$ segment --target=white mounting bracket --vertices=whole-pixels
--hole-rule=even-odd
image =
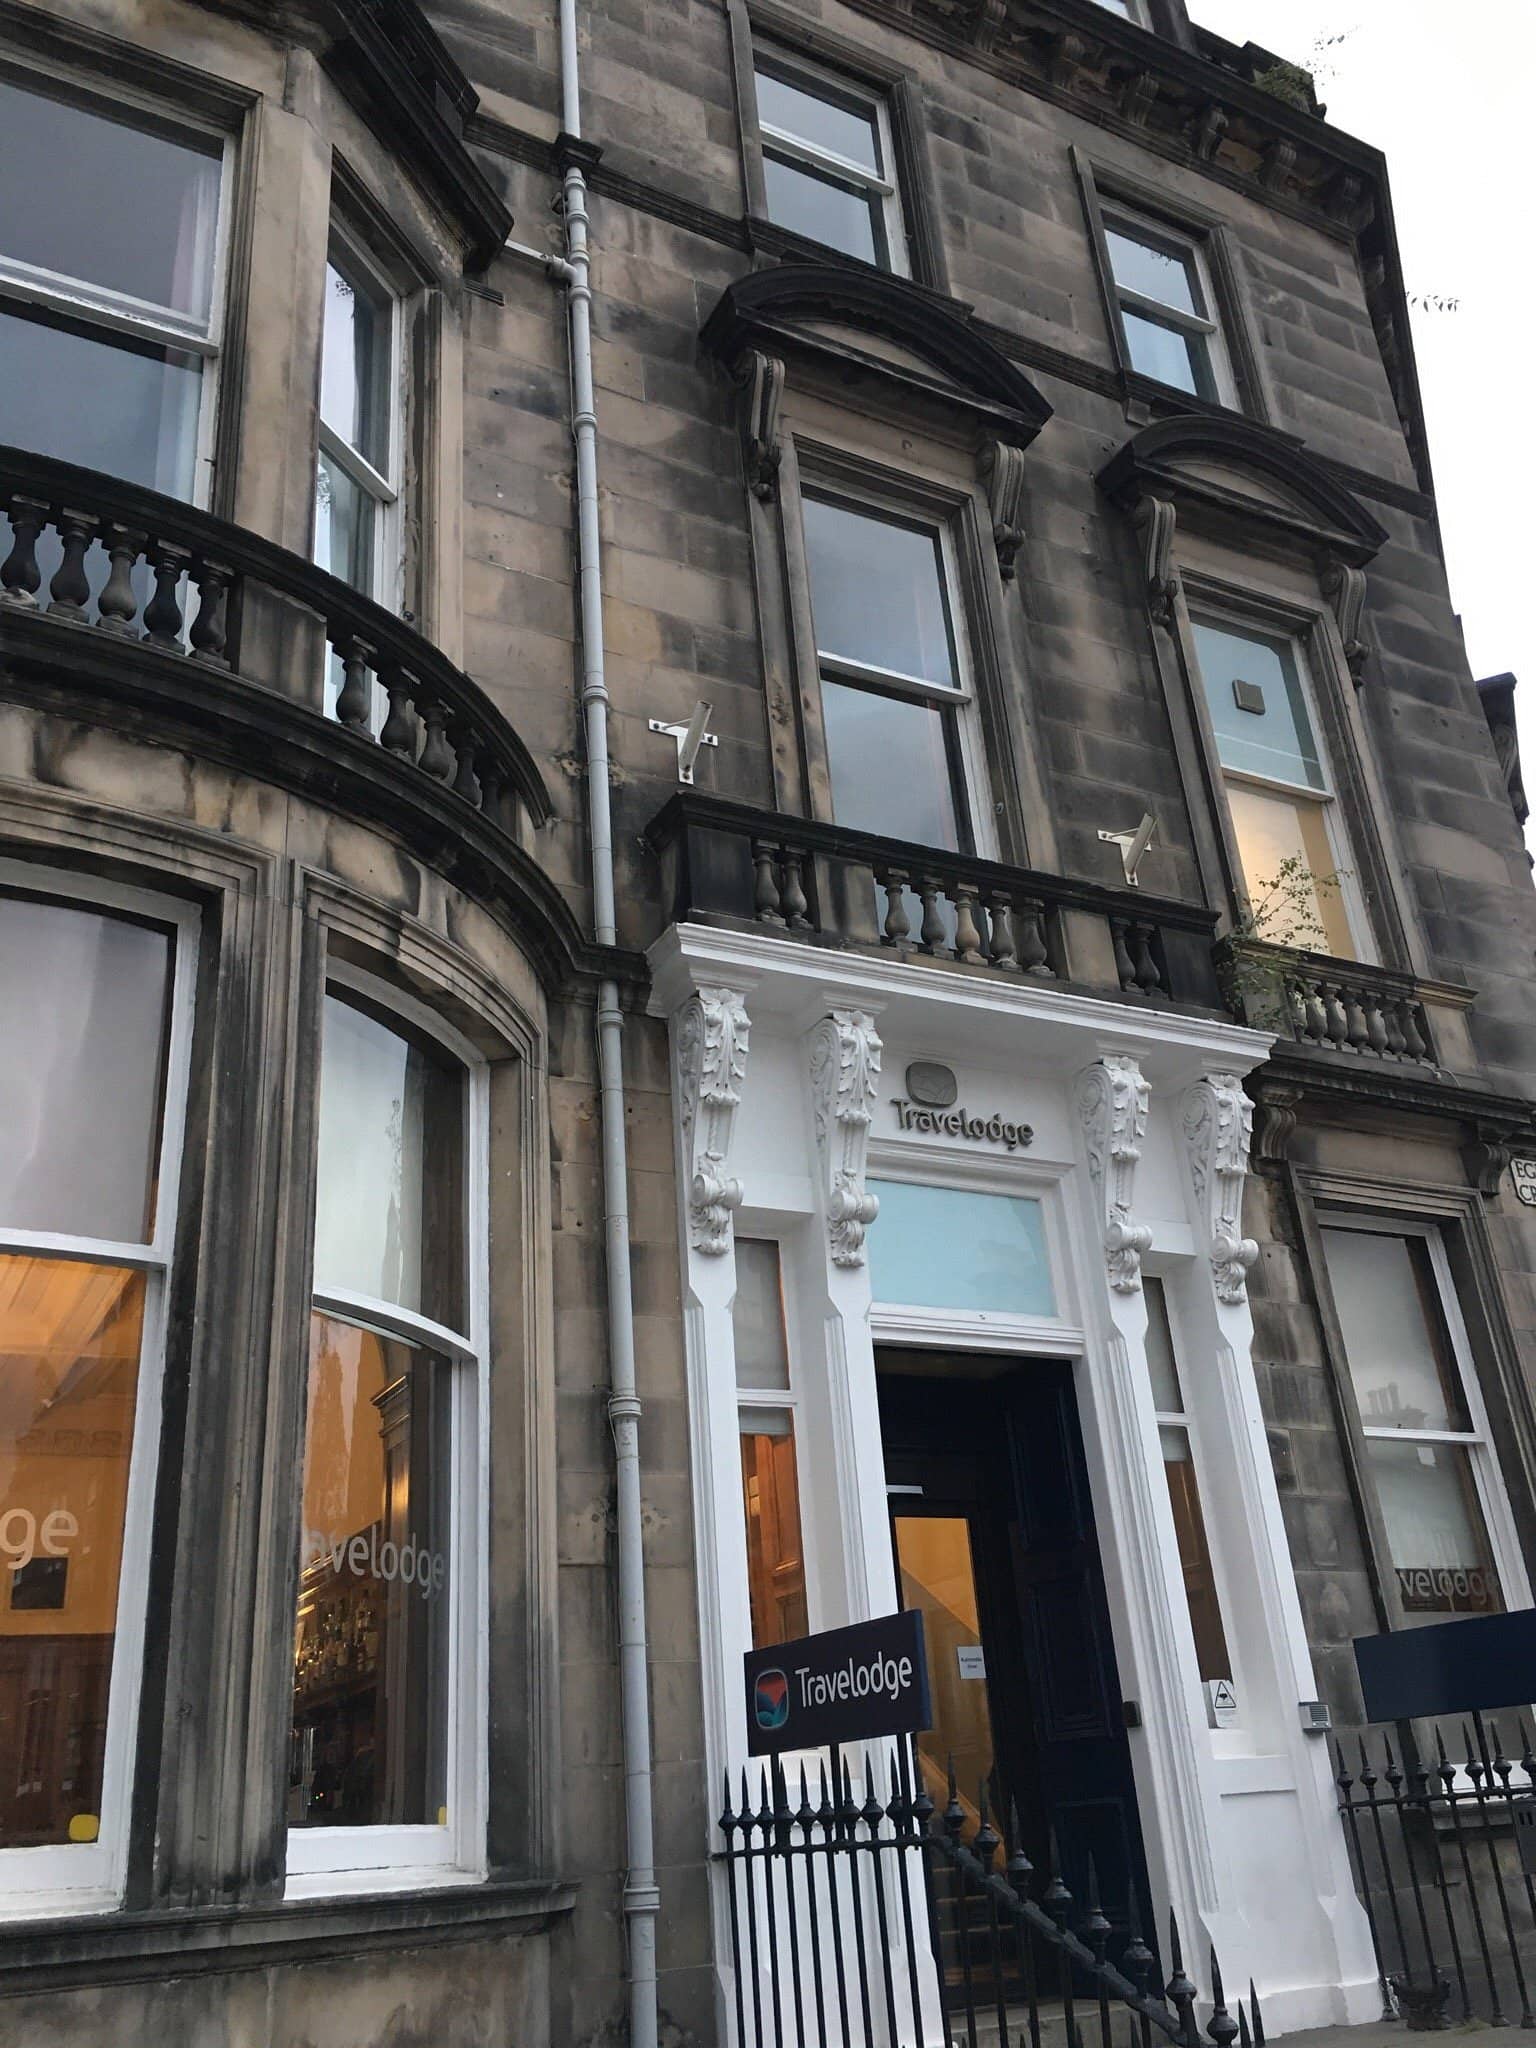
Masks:
[[[1100,829],[1097,836],[1101,842],[1116,844],[1120,848],[1125,879],[1128,886],[1139,887],[1137,875],[1140,863],[1155,833],[1157,822],[1155,814],[1144,814],[1137,828],[1131,832],[1116,832]]]
[[[691,786],[694,782],[694,768],[701,746],[718,747],[718,738],[706,731],[713,704],[700,699],[690,720],[685,724],[673,723],[652,719],[648,720],[648,731],[674,738],[677,746],[679,782]]]

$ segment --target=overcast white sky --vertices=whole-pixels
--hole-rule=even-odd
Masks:
[[[1536,794],[1536,523],[1523,496],[1536,472],[1536,234],[1532,224],[1531,87],[1536,75],[1536,0],[1320,0],[1188,0],[1191,17],[1238,44],[1251,40],[1313,70],[1330,122],[1381,148],[1387,157],[1407,289],[1459,300],[1457,311],[1413,310],[1414,337],[1453,599],[1461,613],[1474,676],[1515,672],[1527,789]]]

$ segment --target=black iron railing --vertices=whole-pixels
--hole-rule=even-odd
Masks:
[[[1536,1757],[1522,1719],[1518,1761],[1505,1754],[1497,1723],[1474,1716],[1449,1753],[1438,1726],[1431,1730],[1420,1754],[1420,1737],[1409,1727],[1407,1743],[1381,1736],[1373,1763],[1367,1739],[1358,1739],[1358,1768],[1351,1769],[1342,1744],[1336,1748],[1340,1809],[1358,1890],[1369,1920],[1386,2016],[1400,2014],[1412,2028],[1430,2028],[1482,2019],[1501,2026],[1517,2015],[1520,2026],[1536,2025],[1531,1996],[1536,1980],[1536,1885],[1522,1867],[1514,1839],[1518,1808],[1536,1800]]]
[[[1053,1842],[1050,1869],[1038,1873],[1023,1852],[1015,1819],[1006,1841],[989,1818],[985,1787],[972,1814],[959,1799],[951,1770],[947,1807],[937,1812],[905,1749],[874,1760],[865,1752],[857,1785],[846,1757],[821,1764],[814,1781],[802,1767],[793,1790],[776,1761],[762,1766],[755,1793],[743,1771],[736,1805],[728,1781],[720,1819],[734,1990],[735,2048],[917,2048],[940,2041],[966,2048],[1082,2048],[1085,2025],[1106,2048],[1129,2036],[1133,2048],[1201,2048],[1264,2043],[1262,2017],[1251,1984],[1248,2010],[1228,2011],[1215,1955],[1210,1956],[1212,2014],[1202,2033],[1196,2018],[1197,1987],[1184,1970],[1177,1926],[1169,1917],[1169,1978],[1159,1986],[1157,1957],[1143,1939],[1134,1898],[1127,1901],[1118,1963],[1108,1953],[1114,1924],[1104,1911],[1092,1862],[1081,1910],[1064,1882]]]
[[[1220,1007],[1223,1001],[1211,956],[1217,914],[1197,906],[890,839],[688,791],[672,798],[647,829],[648,842],[664,863],[672,917],[749,921],[763,931],[814,942],[882,947],[904,958],[942,960],[1041,982],[1076,982],[1151,1001]]]

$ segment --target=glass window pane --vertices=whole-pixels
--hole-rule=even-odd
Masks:
[[[797,165],[791,165],[765,152],[763,165],[768,216],[775,224],[872,265],[889,267],[880,199]]]
[[[444,1824],[449,1700],[449,1618],[454,1589],[450,1521],[452,1368],[432,1355],[318,1313],[312,1317],[288,1816],[290,1826]]]
[[[759,123],[778,129],[839,156],[880,176],[882,171],[877,123],[872,113],[840,104],[834,96],[817,94],[758,69],[756,76]]]
[[[1270,942],[1324,951],[1337,958],[1353,959],[1355,950],[1339,886],[1323,887],[1337,872],[1322,805],[1228,780],[1225,790],[1250,903],[1263,917],[1259,935]],[[1288,876],[1282,872],[1287,861],[1295,863]]]
[[[1159,1414],[1178,1414],[1183,1412],[1183,1400],[1165,1295],[1161,1279],[1146,1274],[1143,1279],[1143,1290],[1148,1313],[1147,1358],[1155,1408]]]
[[[802,508],[818,652],[946,687],[954,687],[955,669],[938,534],[922,530],[809,497]]]
[[[95,1840],[99,1831],[105,1741],[145,1299],[145,1275],[125,1268],[6,1254],[0,1260],[0,1585],[0,1848]]]
[[[1201,1681],[1232,1677],[1232,1662],[1226,1641],[1188,1431],[1184,1428],[1163,1426],[1159,1432]]]
[[[789,1390],[789,1367],[784,1318],[779,1246],[775,1241],[735,1238],[736,1292],[733,1308],[736,1382],[742,1390]]]
[[[1428,1245],[1423,1238],[1333,1228],[1322,1231],[1328,1273],[1361,1419],[1364,1427],[1463,1432],[1471,1428],[1463,1384],[1451,1347]]]
[[[1204,318],[1206,310],[1199,291],[1193,260],[1186,254],[1175,254],[1122,228],[1106,226],[1106,240],[1116,283],[1169,307]]]
[[[338,1290],[396,1304],[459,1331],[463,1326],[465,1297],[464,1164],[464,1071],[427,1040],[416,1038],[334,993],[326,997],[321,1077],[314,1270],[316,1291]]]
[[[214,139],[190,141],[110,117],[100,110],[0,80],[0,256],[206,321],[212,298],[213,258],[221,168],[220,146]],[[92,423],[105,408],[91,407]]]
[[[1504,1604],[1472,1475],[1469,1450],[1464,1446],[1368,1438],[1365,1447],[1386,1529],[1389,1552],[1408,1623],[1434,1621],[1453,1615],[1501,1612]]]
[[[317,462],[314,558],[318,566],[367,596],[375,595],[375,553],[376,501],[322,450]]]
[[[168,931],[96,910],[53,901],[0,896],[0,1113],[0,1224],[130,1242],[146,1242],[153,1231],[170,1014],[174,939]]]
[[[10,309],[0,311],[0,442],[102,472],[188,502],[194,497],[202,365],[195,355],[88,333],[83,327]]]
[[[384,474],[388,469],[389,407],[389,362],[391,350],[391,308],[389,300],[369,286],[359,274],[327,263],[321,367],[320,411],[324,423]]]
[[[851,829],[882,834],[933,847],[959,851],[957,808],[946,737],[947,714],[933,705],[822,680],[823,720],[831,777],[835,821]]]
[[[902,1609],[917,1609],[923,1615],[933,1712],[931,1728],[914,1738],[925,1787],[931,1797],[947,1802],[949,1771],[973,1799],[979,1785],[993,1785],[995,1754],[970,1526],[964,1515],[893,1515]]]
[[[1127,307],[1121,308],[1132,367],[1141,374],[1188,393],[1216,402],[1218,395],[1206,338],[1164,325]]]
[[[1193,625],[1198,663],[1221,761],[1226,767],[1321,791],[1327,785],[1293,646],[1285,639],[1240,631],[1203,620]]]
[[[809,1633],[794,1434],[788,1413],[770,1418],[744,1411],[741,1426],[741,1451],[753,1646],[758,1648],[797,1639]]]
[[[880,1212],[868,1236],[872,1289],[875,1300],[899,1305],[995,1311],[1047,1316],[1056,1314],[1040,1201],[1032,1198],[1004,1196],[902,1182],[872,1180],[867,1184],[880,1200]]]

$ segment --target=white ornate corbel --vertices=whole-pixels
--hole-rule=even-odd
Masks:
[[[1152,1230],[1133,1221],[1134,1176],[1147,1123],[1149,1090],[1135,1057],[1111,1053],[1078,1075],[1074,1096],[1086,1131],[1089,1173],[1102,1226],[1102,1239],[1110,1284],[1117,1292],[1132,1293],[1141,1288],[1141,1257],[1151,1244]]]
[[[692,1247],[703,1254],[723,1255],[730,1249],[733,1214],[743,1200],[742,1183],[726,1173],[735,1116],[746,1068],[750,1023],[741,994],[732,988],[705,987],[687,1001],[679,1016],[675,1037],[687,1190],[689,1236]]]
[[[1325,555],[1321,565],[1321,587],[1333,610],[1351,677],[1357,687],[1361,684],[1368,648],[1361,636],[1361,625],[1366,589],[1364,570],[1346,563],[1336,555]]]
[[[1235,1073],[1215,1072],[1195,1083],[1184,1095],[1182,1123],[1200,1224],[1205,1229],[1217,1297],[1227,1305],[1245,1300],[1247,1273],[1259,1254],[1256,1242],[1241,1235],[1241,1212],[1253,1118],[1252,1105]]]
[[[827,1200],[827,1217],[831,1257],[836,1266],[855,1267],[863,1264],[865,1232],[878,1213],[878,1198],[867,1192],[864,1178],[870,1126],[874,1109],[882,1046],[871,1014],[860,1010],[836,1008],[813,1029],[810,1048],[810,1076],[816,1136]]]
[[[1173,560],[1173,550],[1176,528],[1176,508],[1171,500],[1145,494],[1136,504],[1133,519],[1144,550],[1147,606],[1154,624],[1173,625],[1178,582]]]
[[[1004,580],[1012,580],[1015,574],[1016,556],[1025,536],[1022,521],[1022,496],[1024,477],[1024,450],[1009,443],[993,441],[981,456],[980,468],[987,488],[1000,573]]]

